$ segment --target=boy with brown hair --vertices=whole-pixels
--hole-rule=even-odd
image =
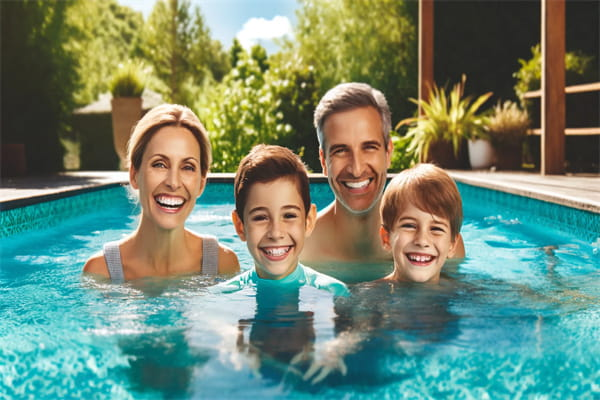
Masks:
[[[394,263],[394,271],[378,281],[397,282],[403,281],[427,283],[438,283],[443,265],[448,258],[453,256],[456,250],[463,217],[461,197],[454,181],[444,170],[432,164],[420,164],[403,171],[393,178],[384,192],[380,212],[382,223],[380,230],[380,236],[384,249],[392,252]]]
[[[297,155],[287,148],[273,145],[256,145],[240,163],[234,182],[234,188],[236,208],[232,213],[232,218],[235,229],[241,240],[246,242],[248,249],[254,260],[254,268],[221,285],[234,290],[266,280],[276,281],[277,284],[308,285],[337,294],[347,294],[347,288],[343,283],[331,277],[299,264],[299,257],[304,245],[304,241],[311,233],[314,227],[316,216],[316,206],[311,204],[308,174],[305,166]]]

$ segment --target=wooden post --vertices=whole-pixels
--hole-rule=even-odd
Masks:
[[[565,150],[565,129],[566,125],[565,98],[565,0],[542,0],[542,73],[541,120],[541,174],[564,174]]]
[[[434,82],[434,68],[433,64],[434,44],[434,9],[433,0],[419,0],[419,22],[418,26],[419,32],[418,55],[419,53],[418,90],[419,100],[428,100],[430,90]],[[419,105],[419,115],[422,115],[421,107]]]

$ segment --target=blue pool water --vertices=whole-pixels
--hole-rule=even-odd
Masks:
[[[384,398],[600,398],[600,215],[594,214],[460,184],[466,216],[462,231],[469,258],[445,267],[449,279],[440,286],[351,284],[352,296],[338,299],[308,287],[297,293],[270,292],[258,297],[250,290],[225,295],[211,292],[212,280],[198,275],[159,281],[149,279],[122,285],[105,284],[81,278],[82,263],[106,241],[117,239],[135,229],[138,210],[123,188],[114,188],[0,213],[0,399],[24,398],[45,399],[68,398],[102,399],[323,398],[379,399]],[[232,185],[211,182],[189,220],[190,229],[215,235],[238,253],[244,269],[251,267],[251,257],[231,226]],[[313,200],[320,209],[333,198],[326,183],[313,186]],[[333,366],[320,382],[311,382],[324,368],[306,374],[312,364]]]

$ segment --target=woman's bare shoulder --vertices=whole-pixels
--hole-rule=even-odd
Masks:
[[[102,252],[98,252],[98,253],[89,258],[86,262],[83,268],[83,273],[98,275],[105,277],[110,277],[107,265],[104,257]]]

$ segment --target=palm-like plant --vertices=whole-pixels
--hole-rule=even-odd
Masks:
[[[479,108],[491,97],[492,92],[485,93],[473,101],[471,96],[464,97],[464,90],[467,76],[463,75],[461,81],[454,86],[450,92],[434,84],[430,92],[429,100],[411,98],[410,101],[420,106],[423,112],[422,116],[406,119],[399,122],[397,128],[404,125],[410,126],[405,137],[410,141],[407,150],[414,151],[420,161],[427,161],[431,144],[438,141],[443,141],[451,143],[455,156],[457,156],[463,139],[487,138],[486,129],[487,117],[483,114],[478,114]]]

